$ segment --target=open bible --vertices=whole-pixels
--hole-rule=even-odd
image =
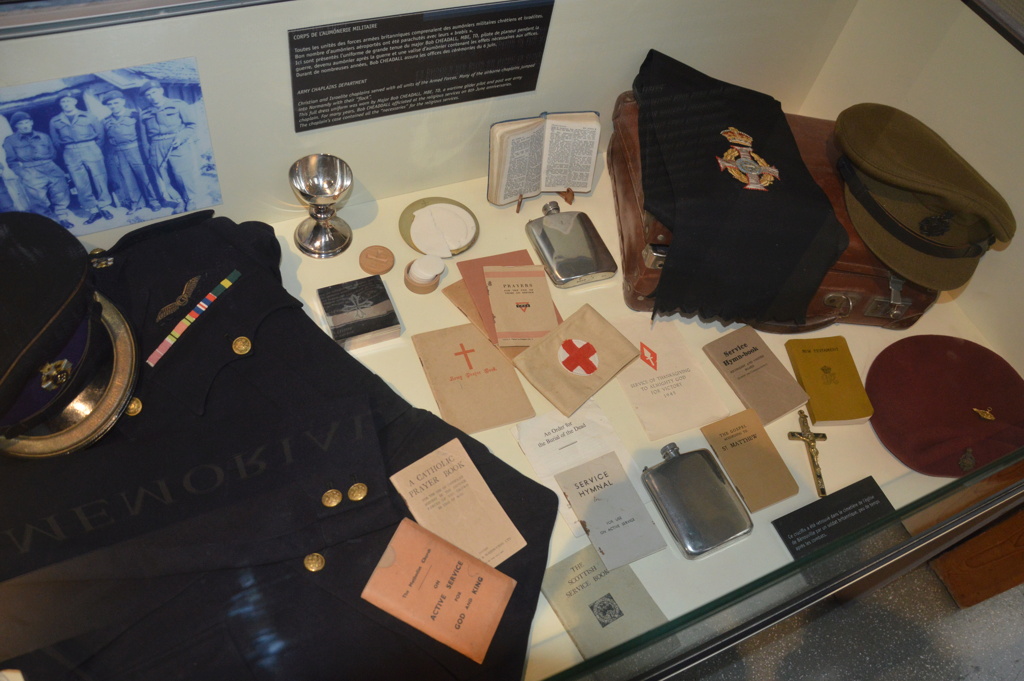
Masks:
[[[600,121],[597,112],[546,113],[533,118],[509,120],[491,125],[490,137],[487,200],[496,205],[503,205],[542,193],[571,190],[585,193],[591,191],[595,174],[596,159],[600,135]]]

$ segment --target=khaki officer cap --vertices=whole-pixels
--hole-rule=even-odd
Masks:
[[[836,143],[844,157],[838,162],[846,183],[846,204],[854,226],[869,248],[892,270],[917,284],[937,290],[949,290],[964,285],[974,273],[981,257],[994,242],[1009,242],[1015,233],[1015,220],[1008,205],[998,192],[934,131],[910,115],[887,105],[866,103],[850,106],[836,118]]]

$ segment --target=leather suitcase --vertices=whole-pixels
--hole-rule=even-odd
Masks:
[[[824,278],[808,309],[805,324],[770,323],[755,325],[761,332],[792,333],[814,330],[839,322],[902,329],[911,326],[936,300],[938,292],[907,282],[886,267],[866,246],[855,230],[846,211],[843,183],[835,164],[839,156],[832,137],[834,121],[787,114],[787,118],[806,166],[827,195],[839,220],[848,233],[850,244]],[[612,182],[618,223],[623,275],[624,300],[629,308],[638,311],[652,311],[654,304],[654,293],[672,234],[669,229],[644,210],[637,125],[638,106],[631,90],[618,95],[612,117],[613,129],[607,154],[607,161]]]

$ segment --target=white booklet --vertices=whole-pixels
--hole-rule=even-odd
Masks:
[[[667,619],[629,565],[610,570],[606,567],[593,545],[589,545],[547,569],[542,582],[542,592],[584,658],[589,658],[665,623]]]
[[[526,546],[526,542],[490,489],[458,439],[454,439],[391,476],[390,481],[405,499],[416,522],[423,527],[491,566],[495,566]]]
[[[633,485],[627,477],[614,452],[610,452],[556,475],[555,479],[607,568],[613,570],[665,548],[666,543]]]
[[[640,491],[641,498],[646,502],[651,500],[641,481],[642,468],[635,463],[606,415],[596,402],[588,401],[569,418],[556,411],[551,411],[516,424],[511,431],[533,467],[540,482],[558,494],[560,515],[576,537],[584,536],[585,532],[554,479],[556,474],[590,460],[596,452],[615,452],[621,462],[625,462],[628,476]]]
[[[691,351],[674,324],[653,322],[646,316],[631,315],[614,321],[615,325],[635,346],[639,352],[639,358],[616,375],[649,440],[659,440],[725,418],[730,413],[698,361],[699,356]]]

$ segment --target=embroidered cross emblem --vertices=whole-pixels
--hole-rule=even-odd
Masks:
[[[779,171],[751,150],[753,138],[735,128],[731,127],[721,132],[731,143],[730,149],[721,157],[716,157],[720,171],[728,170],[730,174],[738,180],[746,183],[744,189],[767,191],[767,187],[776,179],[780,178]]]

